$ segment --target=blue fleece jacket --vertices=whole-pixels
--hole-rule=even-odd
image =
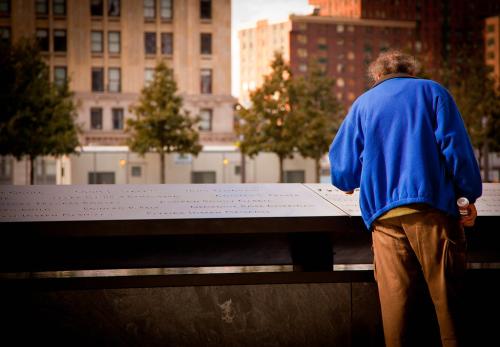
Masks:
[[[389,210],[399,206],[415,203],[425,203],[445,212],[458,217],[457,198],[464,196],[472,203],[482,194],[482,185],[480,173],[469,138],[454,100],[445,88],[433,81],[408,77],[388,78],[363,94],[354,102],[331,145],[329,153],[332,184],[345,192],[360,187],[360,206],[364,222],[369,230],[374,220]]]

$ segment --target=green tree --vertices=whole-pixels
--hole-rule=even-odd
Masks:
[[[252,105],[248,108],[240,108],[239,115],[241,122],[237,131],[242,137],[240,144],[240,150],[252,158],[261,152],[273,152],[279,157],[279,181],[284,183],[283,164],[285,158],[291,158],[297,146],[297,124],[290,115],[293,107],[290,95],[291,73],[290,68],[285,62],[281,54],[276,53],[271,65],[272,71],[269,75],[265,76],[263,85],[250,94]]]
[[[484,60],[480,54],[472,55],[460,54],[459,59],[460,64],[455,65],[453,70],[446,68],[442,71],[444,80],[448,82],[448,88],[456,101],[470,135],[473,146],[479,150],[479,161],[484,171],[484,181],[489,182],[489,166],[488,153],[491,151],[496,151],[500,150],[500,99],[499,80],[495,81],[491,74],[491,69],[484,64]]]
[[[75,124],[76,112],[76,106],[73,100],[73,94],[69,89],[68,80],[61,87],[51,83],[49,77],[49,69],[40,54],[37,43],[34,39],[22,39],[13,46],[3,45],[0,48],[1,63],[0,74],[5,77],[0,96],[0,155],[12,155],[19,160],[27,156],[30,162],[30,183],[34,185],[34,163],[37,157],[49,155],[56,156],[73,153],[79,145],[78,137],[79,127]]]
[[[294,110],[294,116],[295,122],[300,125],[300,135],[297,139],[297,146],[299,151],[303,157],[312,158],[315,162],[315,180],[319,183],[320,175],[320,161],[324,154],[328,152],[329,146],[340,125],[342,118],[343,107],[331,92],[335,81],[324,73],[316,63],[309,66],[308,73],[303,77],[295,78],[292,84],[293,98],[297,101]]]
[[[202,147],[199,143],[199,133],[193,128],[199,121],[198,117],[191,118],[188,113],[182,110],[182,98],[177,95],[177,85],[174,79],[172,69],[168,68],[163,61],[156,66],[153,81],[142,89],[138,104],[131,107],[131,111],[136,115],[136,119],[128,119],[127,124],[127,130],[131,135],[128,144],[131,150],[142,155],[149,151],[155,150],[160,156],[160,175],[161,183],[165,183],[165,154],[175,152],[183,154],[189,153],[196,155],[201,151]]]

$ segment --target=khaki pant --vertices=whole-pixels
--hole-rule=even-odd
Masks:
[[[408,334],[411,307],[423,301],[418,292],[418,279],[424,278],[433,302],[439,324],[442,346],[462,346],[464,342],[460,334],[463,333],[460,299],[463,277],[466,266],[465,252],[466,244],[464,232],[458,221],[437,210],[430,210],[374,222],[372,235],[373,239],[375,274],[378,285],[386,347],[401,346],[413,346]]]

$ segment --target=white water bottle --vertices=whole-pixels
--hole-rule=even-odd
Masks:
[[[457,200],[457,205],[461,216],[467,216],[469,213],[469,208],[468,210],[469,203],[468,199],[464,197],[462,197]]]

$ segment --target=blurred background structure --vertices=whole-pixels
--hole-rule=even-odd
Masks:
[[[308,75],[314,63],[333,83],[332,94],[343,107],[343,116],[357,97],[371,86],[365,74],[367,66],[379,53],[389,49],[400,49],[413,54],[422,62],[422,75],[439,81],[452,91],[461,109],[477,150],[485,181],[498,181],[500,177],[500,159],[498,155],[499,101],[473,99],[467,90],[479,90],[476,84],[487,78],[477,67],[487,72],[499,88],[500,64],[500,3],[495,1],[431,0],[302,0],[300,6],[311,9],[309,14],[289,14],[300,1],[293,1],[294,6],[281,6],[288,19],[275,22],[265,16],[267,6],[275,11],[271,1],[250,4],[237,0],[42,0],[22,1],[0,0],[0,37],[5,45],[14,45],[24,37],[35,37],[41,55],[48,67],[51,81],[58,86],[68,79],[77,110],[76,123],[81,129],[77,154],[38,156],[34,162],[34,183],[39,184],[143,183],[160,182],[159,158],[152,152],[142,156],[128,149],[127,140],[133,135],[126,131],[128,120],[136,117],[130,107],[137,104],[141,92],[155,77],[154,68],[161,60],[172,69],[185,110],[199,118],[196,127],[203,150],[197,156],[179,153],[168,154],[165,166],[167,183],[199,183],[276,182],[280,179],[285,182],[328,182],[328,161],[323,157],[320,162],[320,176],[316,177],[315,161],[296,149],[292,156],[284,158],[282,176],[276,155],[264,150],[250,157],[241,152],[244,136],[238,129],[244,121],[240,112],[242,108],[252,109],[251,94],[260,88],[266,76],[272,72],[271,63],[276,52],[281,53],[294,78]],[[30,161],[26,158],[17,161],[4,145],[0,158],[0,184],[30,184]],[[255,6],[263,16],[250,27],[243,28],[232,20],[238,12]],[[239,57],[231,54],[231,35],[237,30]],[[231,64],[238,68],[239,86],[232,86]],[[477,76],[479,82],[470,80],[469,76]]]

